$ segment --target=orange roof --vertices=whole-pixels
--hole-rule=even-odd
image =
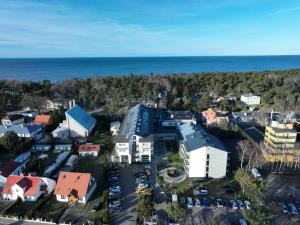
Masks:
[[[79,146],[78,151],[79,152],[97,152],[97,154],[100,150],[100,145],[98,144],[83,144]]]
[[[91,178],[91,174],[90,173],[86,173],[66,172],[60,172],[60,174],[57,183],[54,193],[56,195],[62,195],[66,196],[72,193],[76,193],[78,198],[79,197],[84,197],[87,195],[88,191],[89,183]]]
[[[34,196],[40,187],[41,178],[39,177],[21,176],[16,176],[12,175],[7,178],[7,182],[5,184],[1,193],[2,194],[10,194],[11,192],[11,188],[16,184],[21,187],[25,187],[24,197],[25,196]]]
[[[37,115],[35,118],[35,119],[34,123],[37,124],[48,124],[50,119],[50,115]]]
[[[217,114],[213,109],[209,108],[209,109],[203,112],[206,118],[207,119],[211,121],[212,122],[217,122]]]

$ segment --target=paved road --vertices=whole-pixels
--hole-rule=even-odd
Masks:
[[[122,187],[123,191],[123,194],[121,200],[123,211],[120,213],[113,216],[112,223],[114,225],[130,225],[135,224],[136,218],[135,206],[138,202],[138,199],[136,193],[135,195],[136,183],[134,174],[142,167],[144,166],[140,165],[129,165],[126,167],[121,167],[120,170],[120,183]]]

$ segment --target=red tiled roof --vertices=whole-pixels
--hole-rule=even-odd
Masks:
[[[56,195],[62,195],[66,196],[72,193],[77,193],[78,197],[84,197],[87,195],[88,191],[89,183],[91,178],[91,174],[87,173],[66,172],[60,172],[60,174],[57,183],[54,193]]]
[[[35,118],[34,124],[48,124],[50,119],[50,115],[37,115]]]
[[[100,150],[100,145],[96,144],[82,144],[84,145],[80,145],[78,149],[78,152],[97,152],[97,154]]]
[[[0,170],[0,174],[4,177],[7,177],[16,170],[19,165],[19,163],[14,161],[9,161],[9,162],[5,164],[3,168]]]
[[[38,191],[40,186],[39,185],[41,181],[41,178],[37,177],[21,176],[16,176],[12,175],[7,178],[7,181],[4,186],[2,191],[1,194],[10,194],[11,192],[11,188],[16,184],[20,186],[21,187],[25,188],[24,196],[34,196],[37,191]]]

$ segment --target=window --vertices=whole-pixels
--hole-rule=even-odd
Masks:
[[[207,160],[211,159],[210,158],[210,155],[208,153],[207,155]]]
[[[61,199],[65,199],[65,196],[63,195],[61,195]]]
[[[208,173],[209,169],[208,165],[206,168],[206,172]]]
[[[209,161],[208,162],[207,160],[206,165],[209,166]]]

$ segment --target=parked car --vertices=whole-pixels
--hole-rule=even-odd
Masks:
[[[109,208],[112,208],[121,206],[121,204],[120,200],[115,199],[111,201],[109,201]]]
[[[186,203],[187,201],[187,206],[188,208],[192,208],[193,206],[193,201],[191,197],[188,197]]]
[[[149,184],[145,182],[141,183],[139,183],[138,188],[140,189],[144,189],[149,187]]]
[[[195,198],[194,200],[195,204],[195,207],[200,207],[201,205],[199,198]]]
[[[122,211],[122,207],[118,206],[120,207],[117,207],[109,208],[109,213],[117,213]]]
[[[97,202],[96,202],[92,208],[91,212],[93,213],[99,210],[102,206],[101,202],[99,201]]]
[[[247,221],[244,219],[240,219],[240,221],[239,219],[240,225],[248,225]]]
[[[298,212],[297,207],[293,204],[291,203],[288,205],[291,212],[291,213],[295,215],[299,213]]]
[[[238,209],[238,205],[236,201],[234,200],[230,200],[231,206],[233,209]]]
[[[252,208],[250,206],[251,204],[249,200],[245,200],[244,203],[244,204],[246,208],[246,209],[250,210]]]
[[[176,194],[172,194],[171,198],[172,202],[173,203],[177,203],[178,201],[178,196]]]
[[[205,208],[209,208],[210,206],[210,201],[208,199],[204,199],[202,203],[202,206]]]
[[[237,200],[237,203],[240,209],[245,209],[245,205],[244,205],[243,201],[239,200]]]
[[[287,206],[283,203],[281,203],[280,206],[282,210],[283,213],[286,214],[290,211],[289,210]]]
[[[217,207],[220,207],[218,208],[222,207],[221,208],[224,207],[224,204],[222,199],[217,199]]]
[[[180,197],[180,204],[185,205],[185,198],[184,197]]]
[[[199,188],[199,189],[195,191],[195,195],[199,195],[203,196],[208,195],[208,190],[204,188]]]

